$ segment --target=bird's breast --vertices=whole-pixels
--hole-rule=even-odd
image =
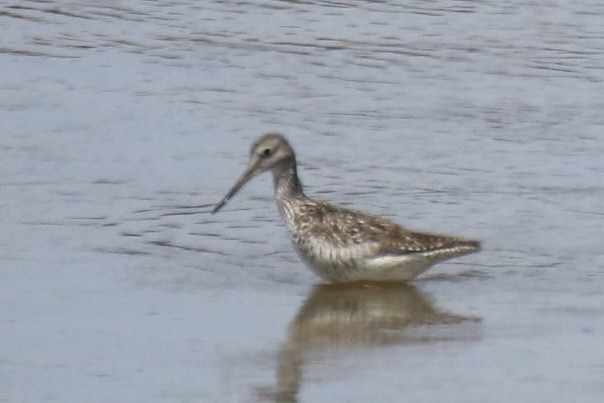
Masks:
[[[329,280],[336,278],[340,279],[354,273],[355,269],[363,265],[366,259],[374,255],[378,249],[378,245],[374,243],[348,244],[335,244],[324,238],[315,236],[297,236],[292,233],[292,241],[298,253],[307,264],[320,276]]]

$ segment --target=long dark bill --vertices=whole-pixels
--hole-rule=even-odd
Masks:
[[[214,214],[220,210],[249,180],[255,175],[256,167],[254,166],[249,166],[233,186],[221,200],[216,205],[212,210],[212,214]]]

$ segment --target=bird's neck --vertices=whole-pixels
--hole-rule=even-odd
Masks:
[[[273,175],[275,190],[275,195],[277,199],[292,199],[300,197],[304,197],[303,188],[297,174],[297,169],[295,159],[294,159],[280,169],[274,170]]]

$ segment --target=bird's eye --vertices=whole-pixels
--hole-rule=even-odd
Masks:
[[[271,156],[272,152],[273,151],[269,148],[267,148],[263,150],[262,149],[261,156],[266,158],[267,157]]]

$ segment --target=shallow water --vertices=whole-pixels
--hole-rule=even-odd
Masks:
[[[470,1],[419,2],[293,2],[283,1],[143,2],[23,1],[0,8],[3,37],[0,47],[0,173],[0,257],[3,269],[0,284],[0,401],[219,401],[311,401],[600,402],[604,394],[602,221],[603,175],[604,5],[582,0],[567,3]],[[216,216],[207,207],[220,198],[244,168],[250,141],[269,129],[285,132],[298,154],[302,179],[311,195],[385,215],[413,228],[482,239],[484,251],[436,266],[410,286],[374,287],[323,287],[292,251],[273,202],[270,176],[255,179]]]

